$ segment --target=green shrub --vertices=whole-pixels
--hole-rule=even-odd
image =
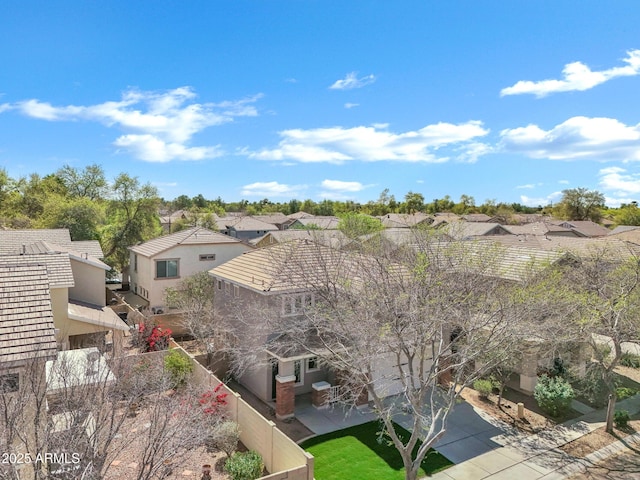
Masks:
[[[246,452],[237,452],[227,459],[224,469],[226,473],[228,473],[232,480],[254,480],[262,476],[264,465],[261,457],[256,451],[250,451]]]
[[[569,409],[571,402],[575,395],[573,389],[569,383],[561,377],[555,377],[551,378],[545,375],[540,377],[534,390],[534,397],[541,409],[548,413],[552,416],[556,417],[561,415]]]
[[[169,375],[173,388],[177,388],[184,386],[189,376],[193,370],[193,365],[190,358],[182,354],[177,350],[173,350],[165,357],[164,362],[165,368]]]
[[[624,410],[617,410],[614,414],[614,422],[616,427],[620,429],[626,428],[630,419],[630,416],[628,411]]]
[[[621,365],[632,368],[636,369],[640,369],[640,355],[627,352],[622,355],[620,362]]]
[[[638,391],[632,388],[626,387],[620,387],[616,388],[616,396],[618,400],[623,400],[627,398],[631,397],[637,394],[639,392]]]
[[[485,399],[489,397],[492,392],[493,388],[493,383],[488,379],[479,379],[473,382],[473,388],[479,393],[480,397]]]

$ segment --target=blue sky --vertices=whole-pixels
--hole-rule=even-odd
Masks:
[[[449,195],[456,201],[462,193],[473,196],[478,204],[490,199],[535,205],[558,201],[564,188],[586,187],[604,192],[609,206],[640,199],[640,1],[598,1],[330,1],[294,0],[53,2],[21,0],[0,2],[0,165],[13,177],[54,172],[65,163],[79,168],[98,162],[110,178],[123,171],[154,184],[165,199],[201,193],[207,198],[287,201],[292,198],[375,200],[385,187],[400,200],[408,191],[421,192],[427,201]]]

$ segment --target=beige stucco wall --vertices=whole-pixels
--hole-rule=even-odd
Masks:
[[[58,334],[56,336],[56,340],[59,342],[63,342],[67,335],[63,334],[67,330],[68,314],[68,288],[56,288],[50,290],[53,317],[55,328],[59,330]]]
[[[150,258],[145,257],[138,254],[137,272],[134,267],[134,252],[131,252],[130,260],[131,264],[130,272],[131,288],[138,287],[138,295],[142,296],[148,300],[151,306],[160,306],[165,304],[164,297],[166,288],[176,286],[181,279],[202,271],[207,271],[232,259],[246,251],[253,249],[249,246],[241,243],[235,244],[199,245],[191,245],[177,246]],[[160,260],[172,260],[179,259],[179,278],[161,279],[155,279],[155,261]],[[216,254],[216,259],[212,261],[200,261],[199,256],[205,254]],[[140,294],[140,286],[148,291],[148,297]]]
[[[75,286],[69,289],[69,298],[75,300],[89,303],[95,305],[104,306],[106,297],[105,288],[105,270],[96,266],[94,266],[72,258],[71,263]]]

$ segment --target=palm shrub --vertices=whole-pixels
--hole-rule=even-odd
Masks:
[[[247,452],[237,452],[227,459],[224,469],[226,473],[228,473],[232,480],[255,480],[261,476],[264,468],[262,457],[256,452],[252,450]]]
[[[556,417],[563,414],[568,410],[575,395],[572,387],[563,377],[549,377],[543,374],[538,380],[534,392],[534,396],[540,408],[552,416]]]

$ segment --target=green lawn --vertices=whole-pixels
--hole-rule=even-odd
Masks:
[[[315,478],[319,480],[373,480],[402,480],[405,476],[401,457],[394,446],[387,444],[388,437],[384,438],[382,442],[378,441],[381,424],[375,421],[311,438],[300,445],[315,457]],[[435,473],[452,465],[450,461],[435,451],[430,449],[422,463],[419,476]],[[395,425],[396,430],[401,437],[408,438],[410,434],[402,427]]]

